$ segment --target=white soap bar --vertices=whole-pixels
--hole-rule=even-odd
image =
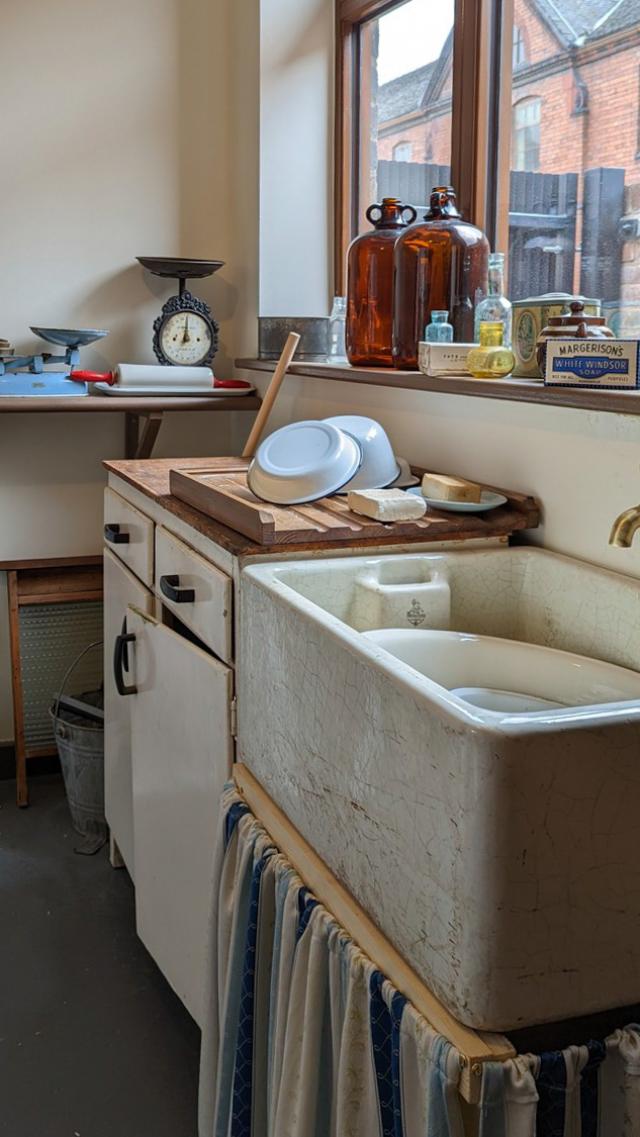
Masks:
[[[354,512],[384,522],[390,522],[419,519],[426,513],[426,503],[424,499],[397,489],[377,489],[373,490],[350,491],[347,496],[348,507]]]

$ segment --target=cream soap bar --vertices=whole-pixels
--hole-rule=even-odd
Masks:
[[[350,491],[347,496],[348,507],[354,512],[384,522],[414,520],[423,516],[426,511],[426,502],[417,496],[408,494],[401,490],[393,489],[378,489],[372,490]]]
[[[482,489],[480,485],[458,478],[435,474],[424,474],[422,482],[422,492],[425,497],[442,501],[463,502],[480,502]]]

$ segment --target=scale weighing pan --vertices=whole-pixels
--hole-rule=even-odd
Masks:
[[[183,258],[138,256],[137,260],[145,269],[158,276],[184,280],[202,278],[212,275],[225,265],[225,262],[217,260],[187,259]]]
[[[59,346],[70,347],[85,346],[103,338],[108,335],[108,331],[95,329],[66,329],[31,326],[30,330],[41,339]]]

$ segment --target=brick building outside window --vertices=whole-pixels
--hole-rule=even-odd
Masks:
[[[566,229],[552,224],[541,235],[520,233],[520,244],[512,227],[510,255],[516,294],[548,290],[549,281],[562,279],[573,290],[598,287],[611,323],[622,334],[640,335],[640,0],[515,0],[513,50],[511,167],[512,171],[511,227],[521,226],[531,204],[517,204],[545,194],[556,176],[547,215],[570,216]],[[375,96],[378,169],[399,161],[447,168],[450,158],[452,66],[452,35],[448,37],[437,60],[379,86]],[[535,264],[548,265],[553,257],[563,259],[564,270],[541,272],[542,287],[537,290]],[[514,259],[526,259],[527,269],[518,276]],[[535,181],[534,175],[549,175],[547,181]],[[612,262],[602,267],[603,256]]]

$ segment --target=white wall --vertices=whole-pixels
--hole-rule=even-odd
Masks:
[[[333,184],[333,55],[334,13],[333,0],[261,0],[260,147],[260,314],[264,316],[323,316],[329,313],[332,282]]]
[[[23,0],[4,5],[2,21],[0,211],[0,248],[3,262],[0,333],[21,348],[34,348],[29,324],[108,327],[109,338],[84,353],[85,365],[105,369],[120,361],[152,361],[152,322],[171,291],[171,284],[145,275],[135,260],[136,254],[216,257],[228,263],[218,275],[193,287],[210,303],[221,325],[221,349],[215,365],[219,373],[229,372],[235,354],[255,350],[257,289],[259,0]],[[0,408],[0,558],[85,554],[100,551],[102,458],[123,456],[124,427],[121,415],[2,415]],[[250,415],[172,415],[163,426],[155,453],[179,455],[235,452],[249,427]],[[11,736],[7,659],[6,605],[0,591],[0,740]]]
[[[613,549],[607,544],[612,521],[620,511],[640,500],[640,419],[633,416],[617,415],[465,397],[287,377],[271,423],[273,427],[292,420],[344,413],[362,413],[378,419],[387,429],[397,452],[417,464],[533,494],[542,503],[543,527],[528,534],[526,539],[640,578],[640,542],[630,550]]]

